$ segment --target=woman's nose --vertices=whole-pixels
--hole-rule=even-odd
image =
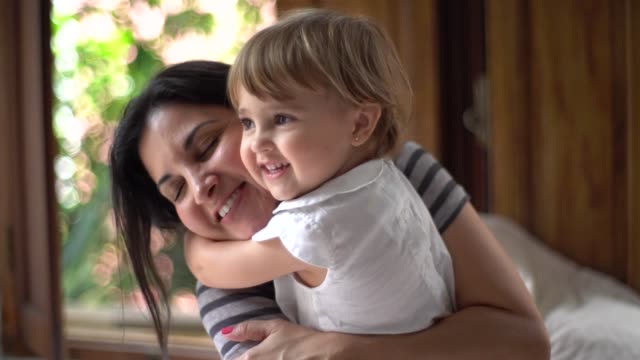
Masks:
[[[210,174],[200,175],[195,174],[192,177],[192,181],[194,192],[194,199],[197,204],[201,205],[207,202],[212,201],[213,197],[214,189],[218,182],[218,178],[217,175]]]

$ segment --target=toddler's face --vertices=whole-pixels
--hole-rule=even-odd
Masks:
[[[282,101],[270,98],[258,98],[241,87],[238,99],[238,115],[244,127],[241,146],[241,158],[252,177],[278,200],[289,200],[314,190],[328,180],[349,170],[353,152],[353,133],[359,112],[357,108],[344,102],[335,94],[324,91],[316,91],[300,87],[291,92],[296,95],[293,99]]]

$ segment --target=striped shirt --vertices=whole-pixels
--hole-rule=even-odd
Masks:
[[[240,343],[229,341],[219,332],[223,328],[249,319],[272,319],[277,318],[286,319],[276,304],[273,285],[271,282],[260,286],[248,289],[212,289],[198,283],[197,290],[197,296],[200,308],[200,315],[204,326],[224,360],[234,359],[255,344],[250,342]],[[396,166],[403,172],[420,195],[432,215],[435,225],[442,234],[450,224],[454,220],[468,200],[468,196],[462,187],[457,184],[446,170],[436,161],[434,157],[415,143],[407,142],[395,162]]]

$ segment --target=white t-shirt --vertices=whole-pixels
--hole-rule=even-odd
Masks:
[[[297,281],[294,273],[275,279],[276,299],[284,314],[297,323],[320,330],[367,334],[392,334],[412,332],[427,328],[437,319],[450,314],[455,307],[454,280],[451,258],[424,204],[410,183],[390,160],[371,160],[342,175],[327,182],[319,188],[293,200],[282,202],[274,211],[274,215],[266,227],[253,236],[253,241],[264,241],[278,237],[291,254],[308,263],[329,269],[325,281],[317,287],[310,288]]]

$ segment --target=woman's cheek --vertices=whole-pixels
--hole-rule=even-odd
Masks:
[[[252,157],[252,152],[246,138],[243,138],[243,142],[242,140],[239,150],[240,148],[240,155],[241,161],[244,167],[250,170],[253,166]]]
[[[207,238],[213,238],[212,229],[210,223],[205,220],[200,213],[187,209],[183,207],[177,206],[176,211],[181,221],[186,228],[197,235]]]
[[[220,162],[231,167],[243,167],[240,152],[242,141],[242,127],[238,124],[233,124],[229,125],[219,146],[219,150]]]

